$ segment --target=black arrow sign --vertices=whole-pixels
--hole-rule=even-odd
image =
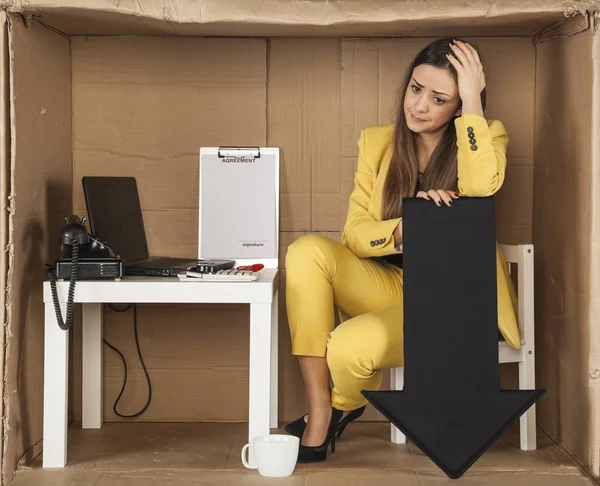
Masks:
[[[450,207],[437,207],[433,202],[420,199],[404,199],[403,208],[404,258],[404,322],[405,362],[404,389],[400,391],[362,391],[365,397],[452,479],[460,478],[484,452],[543,394],[546,390],[500,390],[498,351],[498,318],[494,197],[481,198],[460,198]]]

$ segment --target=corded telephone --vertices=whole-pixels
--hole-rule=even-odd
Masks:
[[[115,254],[110,244],[88,233],[85,224],[85,218],[81,219],[74,214],[70,219],[65,218],[65,225],[62,229],[60,235],[62,247],[62,258],[56,261],[55,267],[47,270],[47,274],[50,281],[54,306],[59,327],[64,330],[68,330],[72,325],[72,312],[76,280],[110,278],[117,279],[122,277],[124,273],[123,263]],[[63,320],[57,293],[56,279],[70,279],[67,304],[66,319]]]
[[[56,261],[54,269],[49,265],[47,272],[50,281],[54,306],[58,324],[63,331],[72,328],[72,315],[75,286],[77,280],[108,278],[120,279],[124,274],[124,264],[115,254],[110,244],[88,233],[85,224],[86,219],[81,220],[78,216],[74,215],[70,219],[65,218],[65,225],[62,229],[60,235],[62,247],[62,258]],[[121,414],[117,410],[117,406],[125,389],[127,381],[127,367],[124,356],[119,350],[103,338],[105,343],[119,354],[123,362],[125,373],[123,387],[113,406],[114,413],[123,418],[131,418],[136,417],[144,413],[150,405],[152,393],[150,378],[140,350],[137,329],[137,316],[135,304],[131,304],[125,309],[120,310],[116,309],[109,304],[111,308],[119,312],[124,312],[133,305],[134,313],[134,330],[137,348],[141,363],[147,379],[149,391],[148,399],[146,404],[141,411],[130,415]],[[63,319],[57,292],[56,279],[70,279],[66,313],[66,320]]]

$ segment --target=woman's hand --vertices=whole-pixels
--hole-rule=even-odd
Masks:
[[[426,192],[424,191],[419,191],[415,197],[422,198],[428,200],[434,200],[437,206],[441,206],[443,201],[448,207],[452,206],[452,199],[457,199],[460,197],[454,191],[438,190],[430,190]]]
[[[455,40],[454,44],[450,44],[453,54],[446,55],[450,63],[455,67],[458,77],[458,86],[459,94],[463,103],[463,113],[468,112],[474,112],[478,115],[481,107],[480,94],[486,85],[485,76],[481,62],[476,50],[467,43]]]
[[[397,248],[401,245],[403,240],[402,227],[402,219],[400,219],[400,221],[395,229],[393,233],[394,243],[395,248]]]

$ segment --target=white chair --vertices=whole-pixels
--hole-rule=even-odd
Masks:
[[[519,362],[519,389],[535,389],[534,316],[534,261],[533,244],[525,245],[499,245],[511,270],[512,263],[518,265],[518,321],[522,347],[518,351],[503,341],[499,341],[499,363]],[[520,419],[520,444],[522,450],[535,450],[537,446],[536,441],[536,413],[534,404]],[[403,389],[404,375],[404,368],[395,368],[390,370],[390,389],[399,390]],[[391,441],[397,444],[406,443],[406,437],[398,428],[391,424]]]

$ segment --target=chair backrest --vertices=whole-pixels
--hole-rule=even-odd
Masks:
[[[518,245],[500,245],[501,250],[511,270],[513,265],[517,265],[518,319],[519,330],[522,341],[531,343],[533,341],[534,319],[534,247],[530,244],[522,244]]]

